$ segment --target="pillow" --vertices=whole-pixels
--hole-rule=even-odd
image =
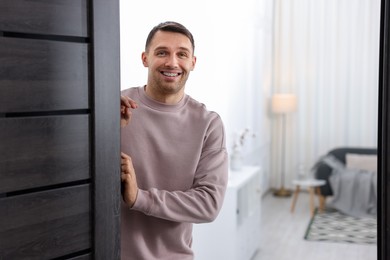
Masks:
[[[346,156],[346,166],[348,169],[361,170],[365,170],[373,172],[377,172],[377,155],[373,155],[355,154],[347,153]]]

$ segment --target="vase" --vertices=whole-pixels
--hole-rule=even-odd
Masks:
[[[233,153],[231,155],[230,162],[230,166],[232,170],[237,171],[241,170],[241,169],[243,165],[243,158],[240,152],[238,151],[233,151]]]

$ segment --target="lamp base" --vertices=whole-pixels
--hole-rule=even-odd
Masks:
[[[278,189],[273,192],[274,196],[279,197],[290,197],[292,195],[292,191],[287,189],[285,189],[282,185],[282,187]]]

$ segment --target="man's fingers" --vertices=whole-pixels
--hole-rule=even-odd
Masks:
[[[132,161],[130,156],[122,152],[121,153],[121,172],[125,174],[131,174],[133,170],[132,167]]]
[[[133,206],[136,200],[138,192],[138,188],[135,171],[134,170],[131,158],[130,156],[122,152],[121,153],[121,180],[122,184],[121,186],[123,199],[125,203],[129,205],[131,207]]]
[[[121,105],[128,107],[131,107],[130,100],[131,99],[125,96],[121,95]]]
[[[123,152],[121,152],[121,158],[124,159],[131,159],[130,156]]]
[[[135,101],[130,98],[126,96],[121,96],[121,105],[122,105],[129,108],[137,108],[138,106],[139,105]]]
[[[131,112],[130,108],[122,105],[120,111],[122,115],[126,118],[129,118],[131,114]]]
[[[129,97],[121,95],[121,103],[120,112],[121,116],[120,125],[122,128],[128,125],[130,121],[132,116],[132,112],[131,109],[134,109],[138,107],[137,103]]]
[[[129,101],[131,108],[137,108],[138,106],[138,105],[134,100],[130,99]]]
[[[126,174],[130,172],[129,169],[130,168],[126,165],[124,163],[121,167],[121,172]]]

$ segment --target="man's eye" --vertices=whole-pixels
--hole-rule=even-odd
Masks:
[[[183,57],[182,58],[188,57],[188,54],[184,52],[183,53],[179,53],[179,57]]]
[[[166,52],[162,51],[160,51],[155,54],[158,56],[165,56]]]

